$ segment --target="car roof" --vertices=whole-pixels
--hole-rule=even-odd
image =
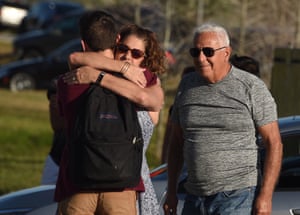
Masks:
[[[295,116],[291,116],[283,117],[279,118],[278,121],[279,126],[281,135],[286,135],[292,132],[295,133],[300,133],[300,115],[293,115]]]
[[[33,7],[46,7],[52,9],[53,9],[57,7],[64,6],[62,7],[77,8],[84,7],[79,3],[75,2],[61,1],[55,1],[51,0],[49,1],[41,1],[34,4]],[[49,6],[50,4],[50,8]]]

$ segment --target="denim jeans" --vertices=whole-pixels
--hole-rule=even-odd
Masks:
[[[230,191],[220,192],[210,196],[201,196],[201,197],[193,195],[188,194],[186,197],[182,213],[182,215],[251,215],[255,197],[256,195],[256,187],[250,187],[242,189]]]

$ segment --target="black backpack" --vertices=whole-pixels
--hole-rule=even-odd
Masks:
[[[133,102],[110,91],[97,85],[91,85],[89,89],[83,95],[83,102],[77,115],[72,134],[72,140],[70,146],[70,158],[69,169],[73,182],[78,188],[90,190],[99,189],[123,189],[137,186],[141,178],[141,169],[143,153],[143,141],[141,129],[138,120],[136,106]]]

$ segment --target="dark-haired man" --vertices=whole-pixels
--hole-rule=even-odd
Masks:
[[[98,215],[121,214],[136,214],[136,190],[140,189],[142,191],[143,187],[134,189],[112,190],[101,191],[101,190],[84,191],[77,187],[70,176],[69,171],[70,166],[68,165],[70,153],[69,148],[70,141],[72,137],[72,127],[74,124],[75,117],[83,101],[81,95],[86,91],[87,91],[90,85],[86,84],[75,84],[69,85],[63,82],[63,77],[60,77],[58,81],[58,100],[66,122],[67,136],[68,141],[64,150],[59,173],[55,194],[55,200],[59,202],[58,214],[71,215],[82,214],[89,215],[100,214]],[[102,11],[95,10],[85,12],[80,19],[79,26],[80,26],[81,40],[83,51],[103,52],[107,58],[113,58],[113,49],[117,35],[118,29],[116,22],[112,16]],[[71,69],[74,68],[74,65],[70,65]]]

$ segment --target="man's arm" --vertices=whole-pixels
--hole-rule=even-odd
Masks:
[[[265,161],[264,166],[262,184],[257,198],[255,204],[255,214],[257,215],[262,214],[266,215],[270,215],[272,211],[272,197],[277,181],[280,171],[282,159],[282,145],[281,138],[277,121],[271,123],[258,128],[258,130],[263,139],[266,151]]]
[[[183,143],[184,141],[181,127],[177,124],[170,122],[170,133],[168,153],[168,157],[167,161],[168,165],[168,180],[167,195],[166,200],[164,204],[164,207],[165,215],[178,214],[176,213],[177,209],[177,205],[178,201],[177,196],[177,185],[181,170],[183,166]]]

